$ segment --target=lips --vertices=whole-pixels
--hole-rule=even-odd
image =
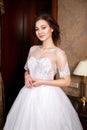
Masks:
[[[39,35],[39,38],[43,38],[45,36],[43,35]]]
[[[39,38],[40,40],[44,40],[45,36],[46,35],[39,35]]]

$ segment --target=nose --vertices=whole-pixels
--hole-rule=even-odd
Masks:
[[[40,28],[38,31],[38,34],[41,34],[42,32],[42,30]]]

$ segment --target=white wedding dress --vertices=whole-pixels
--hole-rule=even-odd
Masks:
[[[21,89],[17,97],[8,114],[4,128],[4,130],[83,130],[79,119],[77,114],[72,105],[70,101],[66,95],[63,91],[59,86],[52,86],[42,85],[40,86],[29,88],[25,86]],[[30,50],[30,52],[26,62],[25,67],[26,70],[29,69],[31,77],[37,79],[49,80],[53,80],[54,76],[57,72],[58,70],[60,77],[63,77],[70,74],[67,59],[65,53],[60,49],[59,48],[53,49],[48,49],[44,50],[42,49],[38,46],[33,46]]]

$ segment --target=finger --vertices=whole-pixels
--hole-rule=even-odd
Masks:
[[[28,82],[26,82],[25,86],[26,84],[26,88],[27,87],[31,88],[33,86]]]

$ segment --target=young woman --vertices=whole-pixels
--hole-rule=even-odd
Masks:
[[[52,16],[51,16],[47,14],[42,14],[38,16],[37,16],[34,21],[34,31],[36,36],[40,43],[40,45],[35,45],[30,48],[29,54],[24,69],[25,67],[25,84],[24,86],[20,91],[7,117],[7,119],[4,128],[4,130],[81,130],[83,129],[77,114],[70,101],[67,97],[66,95],[61,88],[70,85],[70,80],[71,82],[70,76],[70,72],[67,57],[64,51],[57,46],[59,45],[57,45],[60,41],[60,34],[59,27],[57,23]],[[58,79],[53,79],[58,72],[60,78]]]

